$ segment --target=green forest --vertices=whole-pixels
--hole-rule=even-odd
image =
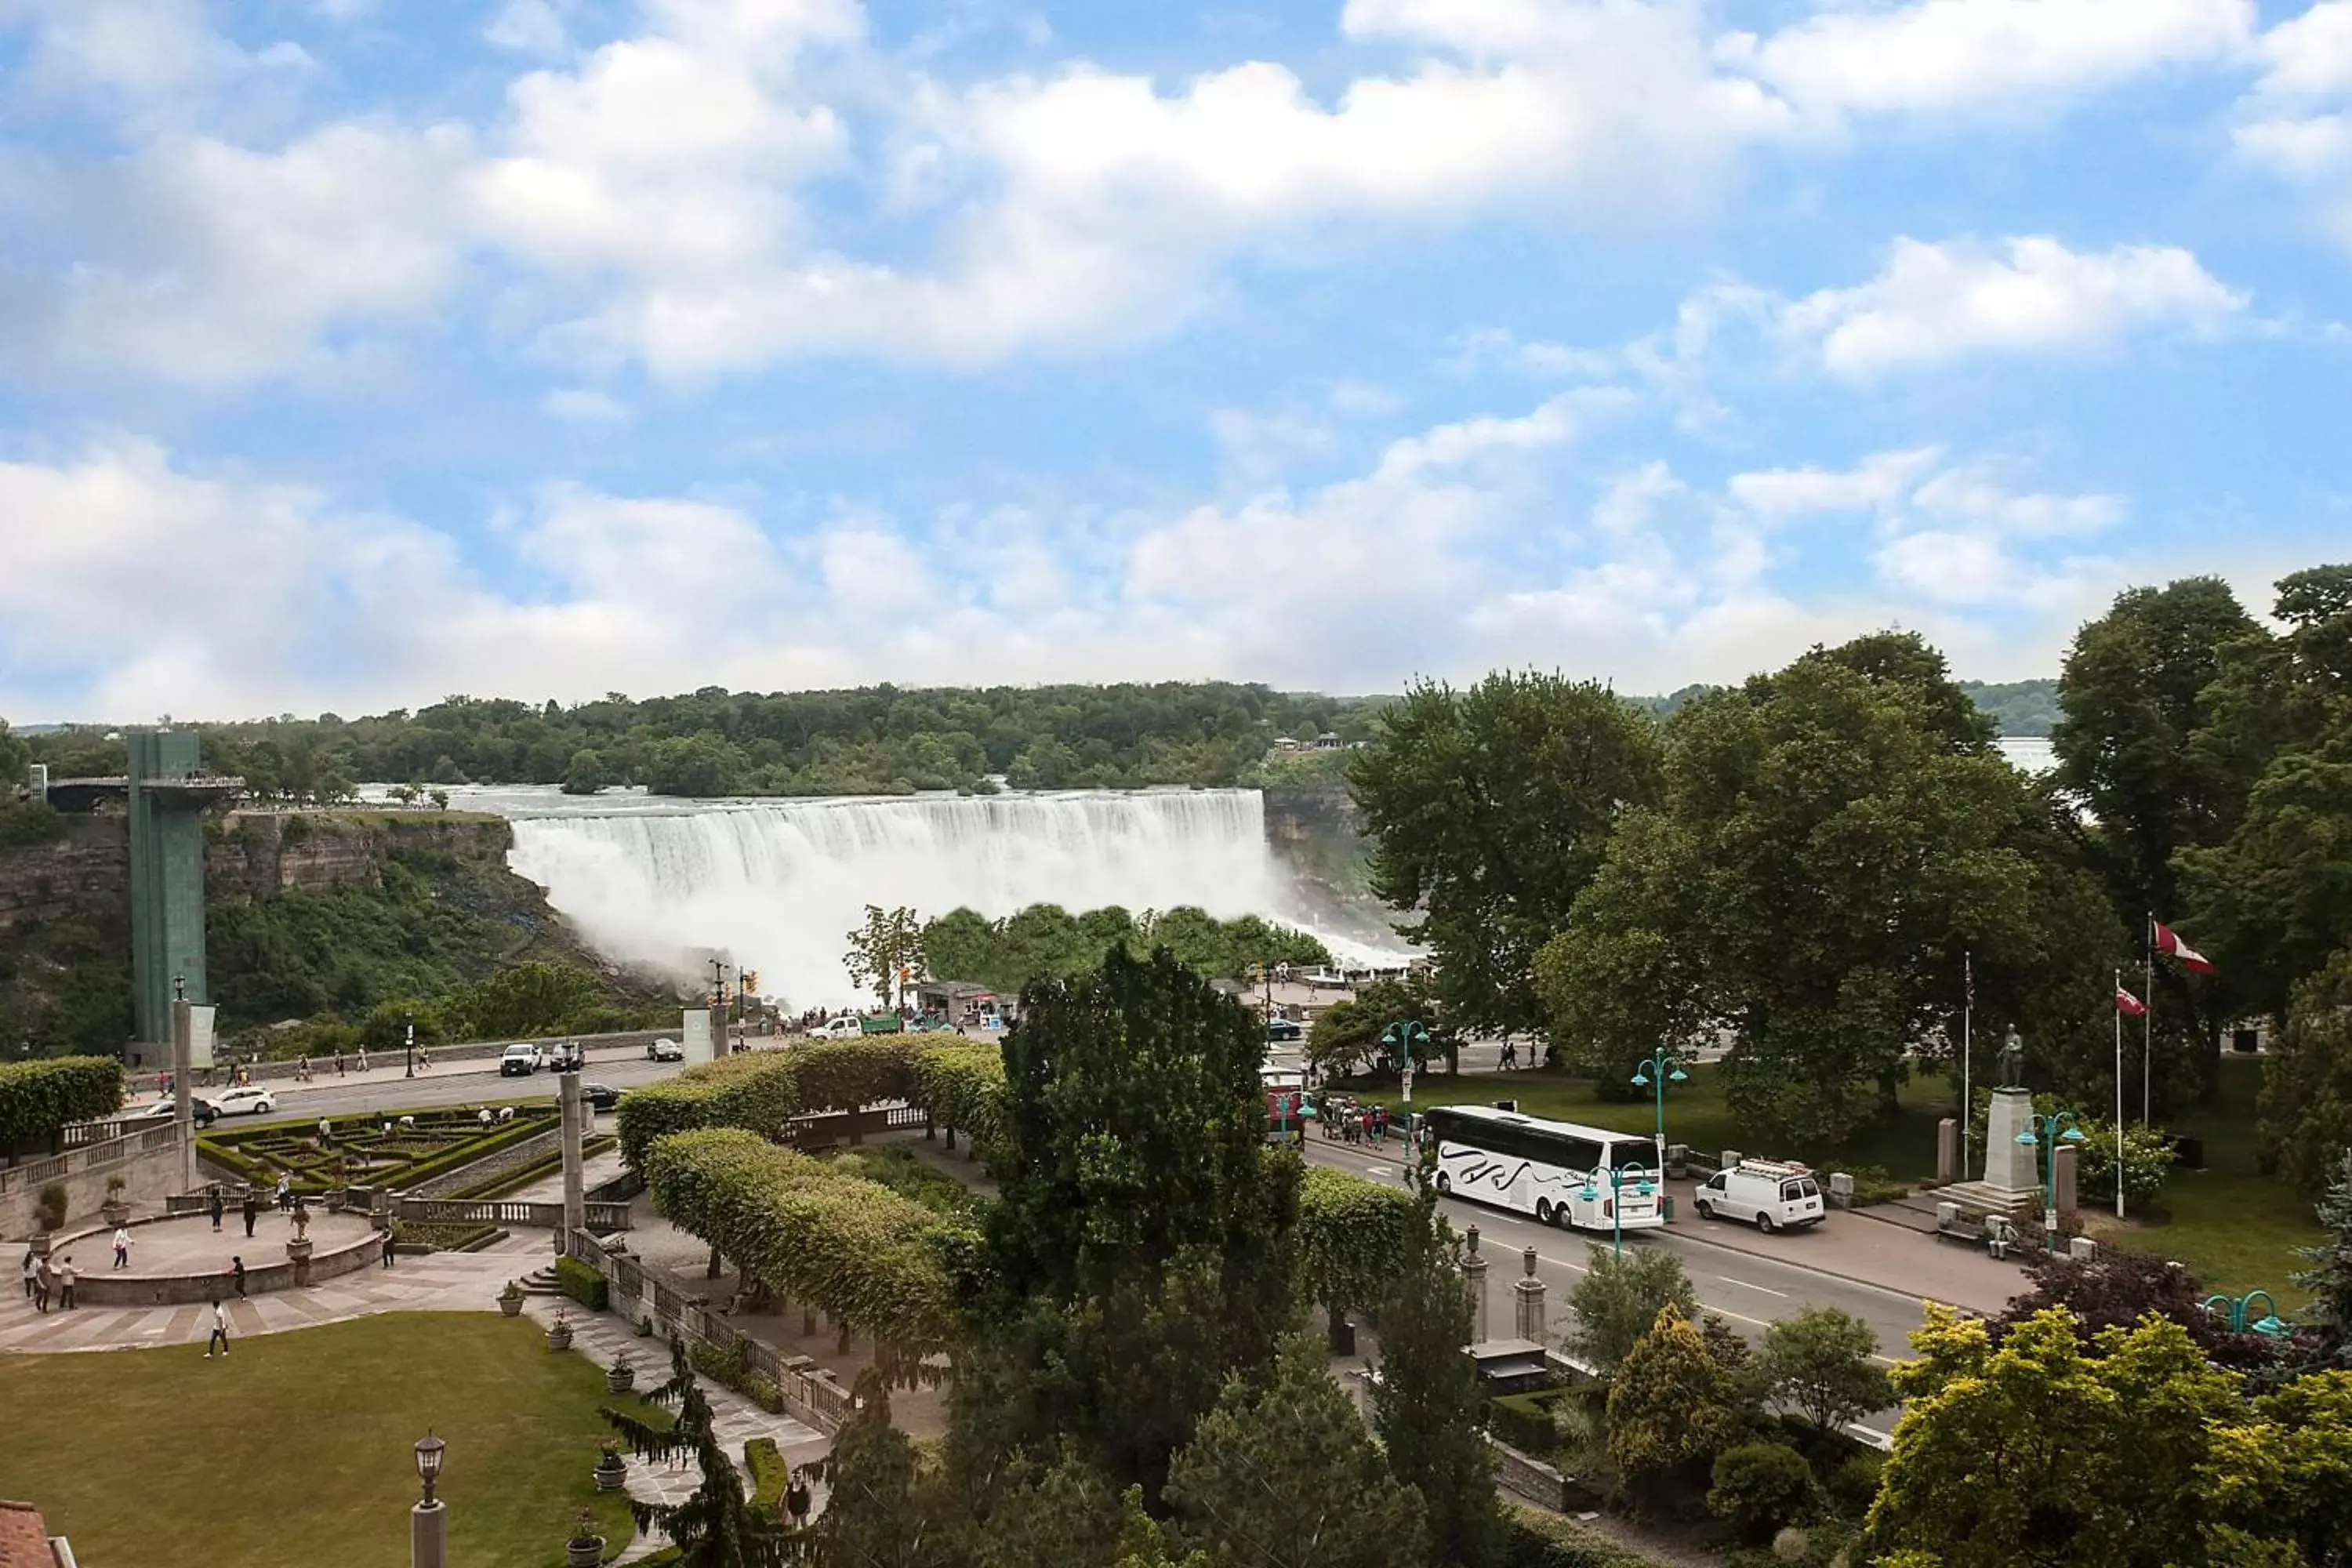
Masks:
[[[1116,949],[1139,959],[1164,946],[1186,965],[1212,978],[1240,979],[1262,963],[1318,967],[1332,962],[1328,949],[1313,936],[1249,916],[1222,921],[1198,909],[1182,907],[1137,915],[1117,906],[1075,914],[1055,905],[1040,903],[992,922],[970,909],[960,909],[924,923],[920,950],[931,974],[1015,993],[1034,981],[1068,979],[1100,969],[1106,955]]]
[[[1276,742],[1334,736],[1349,746],[1369,741],[1391,698],[1283,693],[1259,684],[1171,683],[971,689],[893,688],[763,695],[708,689],[688,695],[634,700],[617,694],[575,706],[458,696],[414,712],[198,724],[208,766],[245,777],[257,799],[334,804],[362,784],[557,785],[582,795],[622,784],[683,797],[898,795],[937,790],[990,793],[999,778],[1014,789],[1255,785],[1337,781],[1344,768],[1345,750],[1294,751]],[[20,757],[48,763],[57,776],[113,775],[124,771],[123,744],[99,728],[74,727],[19,737]],[[2053,681],[1964,686],[2005,734],[2046,735],[2056,712]],[[1710,688],[1692,687],[1665,697],[1627,700],[1661,718]],[[21,778],[21,759],[0,776]]]

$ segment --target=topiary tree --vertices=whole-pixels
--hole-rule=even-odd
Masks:
[[[1768,1542],[1781,1529],[1802,1520],[1814,1507],[1817,1491],[1810,1465],[1802,1455],[1785,1444],[1749,1443],[1728,1448],[1717,1457],[1712,1466],[1712,1484],[1706,1500],[1709,1510],[1730,1522],[1738,1537],[1752,1545]]]
[[[1768,1329],[1755,1371],[1764,1395],[1795,1410],[1823,1435],[1835,1434],[1849,1422],[1894,1402],[1886,1373],[1876,1364],[1877,1335],[1856,1317],[1833,1308],[1810,1308],[1793,1317],[1775,1322]]]
[[[1608,1456],[1622,1480],[1640,1500],[1654,1502],[1676,1485],[1705,1476],[1717,1456],[1740,1439],[1746,1422],[1735,1382],[1711,1352],[1701,1331],[1671,1303],[1660,1310],[1652,1328],[1625,1356],[1611,1384],[1607,1405]]]
[[[1697,1317],[1697,1295],[1678,1257],[1664,1251],[1643,1248],[1618,1253],[1596,1245],[1588,1249],[1588,1270],[1568,1299],[1578,1323],[1565,1337],[1566,1348],[1608,1378],[1655,1324],[1663,1309],[1672,1305],[1683,1320]]]
[[[636,1456],[663,1461],[691,1455],[701,1477],[696,1490],[678,1503],[650,1503],[631,1499],[630,1510],[640,1531],[659,1529],[677,1545],[678,1568],[782,1568],[787,1561],[787,1537],[779,1523],[751,1504],[740,1478],[716,1436],[714,1414],[693,1373],[684,1336],[672,1338],[672,1377],[645,1396],[649,1402],[677,1409],[675,1424],[664,1429],[609,1405],[599,1411]]]
[[[124,1090],[123,1070],[119,1059],[100,1057],[63,1057],[0,1064],[0,1151],[47,1147],[67,1124],[113,1115],[121,1106]]]

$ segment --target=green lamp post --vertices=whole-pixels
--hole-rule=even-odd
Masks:
[[[2062,1142],[2080,1145],[2086,1138],[2075,1124],[2079,1118],[2070,1110],[2043,1114],[2038,1112],[2030,1118],[2027,1129],[2017,1133],[2015,1142],[2021,1146],[2046,1148],[2042,1157],[2045,1173],[2045,1247],[2053,1255],[2058,1249],[2058,1219],[2055,1194],[2055,1153]]]
[[[1429,1032],[1421,1020],[1415,1019],[1392,1023],[1381,1033],[1381,1043],[1400,1058],[1402,1103],[1410,1110],[1414,1049],[1419,1047],[1425,1057],[1431,1039]]]
[[[1589,1173],[1578,1196],[1588,1204],[1597,1201],[1601,1195],[1594,1178],[1604,1175],[1608,1178],[1611,1194],[1610,1208],[1613,1232],[1612,1251],[1622,1256],[1622,1221],[1621,1193],[1629,1181],[1633,1183],[1637,1195],[1649,1196],[1655,1191],[1646,1172],[1637,1165],[1627,1163],[1613,1167],[1602,1167]]]
[[[2278,1316],[2275,1300],[2267,1290],[2259,1289],[2241,1297],[2232,1298],[2220,1293],[2210,1297],[2201,1305],[2208,1314],[2224,1319],[2232,1332],[2260,1334],[2272,1337],[2284,1337],[2292,1331],[2292,1326]],[[2253,1317],[2253,1303],[2258,1297],[2267,1309],[2260,1318]]]
[[[1680,1083],[1687,1081],[1688,1075],[1668,1047],[1663,1046],[1641,1063],[1631,1080],[1635,1087],[1653,1089],[1656,1106],[1656,1167],[1661,1176],[1664,1174],[1666,1144],[1664,1130],[1664,1095],[1668,1082]]]

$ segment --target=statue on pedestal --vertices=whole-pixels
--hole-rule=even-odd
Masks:
[[[1998,1058],[1997,1088],[2014,1089],[2022,1088],[2024,1047],[2020,1033],[2012,1026],[2007,1033]]]

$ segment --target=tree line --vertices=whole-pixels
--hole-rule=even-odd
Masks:
[[[1613,1089],[1655,1047],[1725,1031],[1737,1043],[1723,1069],[1733,1109],[1768,1135],[1832,1142],[1885,1113],[1911,1067],[1950,1063],[1971,974],[1978,1031],[2022,1033],[2032,1082],[2099,1105],[2113,1102],[2112,988],[2119,970],[2138,989],[2155,916],[2219,963],[2211,977],[2159,960],[2154,973],[2155,1105],[2168,1111],[2215,1092],[2224,1033],[2251,1019],[2277,1023],[2266,1102],[2274,1156],[2289,1175],[2309,1183],[2352,1135],[2352,567],[2327,566],[2283,578],[2266,626],[2212,577],[2127,591],[2074,638],[2057,688],[2053,773],[2030,777],[2001,760],[1985,709],[1916,634],[1881,633],[1813,651],[1737,687],[1685,692],[1663,718],[1630,706],[1601,686],[1535,673],[1496,673],[1465,690],[1424,682],[1386,710],[1348,773],[1372,849],[1372,885],[1438,957],[1437,994],[1453,1028],[1547,1033],[1560,1058]],[[2126,1098],[2140,1099],[2135,1052]]]

